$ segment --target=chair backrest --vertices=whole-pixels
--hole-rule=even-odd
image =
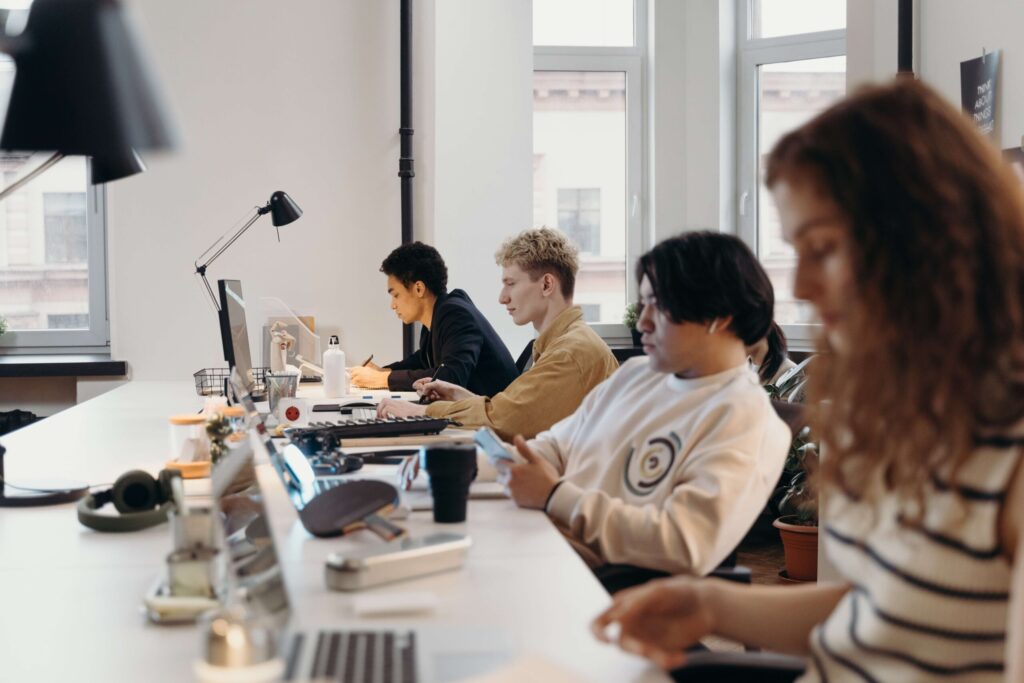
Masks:
[[[532,351],[535,340],[530,340],[525,347],[515,362],[517,368],[520,374],[524,372],[530,364],[532,359]]]

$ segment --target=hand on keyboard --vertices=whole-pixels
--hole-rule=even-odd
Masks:
[[[385,398],[377,405],[376,414],[378,418],[400,418],[426,415],[426,405],[422,405],[401,399]]]

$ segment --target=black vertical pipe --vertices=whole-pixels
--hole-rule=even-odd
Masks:
[[[898,70],[899,74],[913,75],[913,0],[899,0],[898,9]]]
[[[400,21],[401,26],[400,33],[400,145],[399,174],[401,185],[401,244],[407,244],[413,242],[413,209],[412,180],[415,174],[412,145],[412,136],[414,132],[412,125],[412,0],[401,0]],[[412,324],[403,326],[403,358],[413,353],[414,339],[414,329]]]

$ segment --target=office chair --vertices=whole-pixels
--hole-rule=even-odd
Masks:
[[[626,564],[608,564],[594,569],[595,575],[611,596],[622,590],[643,584],[649,581],[670,576],[667,572]],[[737,565],[737,554],[734,550],[719,566],[707,576],[722,579],[744,584],[752,583],[751,568]]]
[[[752,681],[759,683],[791,683],[804,673],[807,663],[802,657],[769,652],[721,652],[699,651],[689,653],[687,664],[668,673],[672,679],[681,683],[748,683]]]
[[[521,375],[526,370],[528,365],[532,359],[532,351],[535,340],[531,339],[527,344],[515,362],[518,371]]]

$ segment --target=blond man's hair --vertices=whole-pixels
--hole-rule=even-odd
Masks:
[[[562,294],[567,299],[571,299],[574,292],[576,275],[579,269],[578,250],[562,232],[545,227],[537,229],[526,230],[504,241],[495,255],[497,264],[501,266],[516,265],[528,274],[533,282],[547,273],[554,275],[559,281]]]

